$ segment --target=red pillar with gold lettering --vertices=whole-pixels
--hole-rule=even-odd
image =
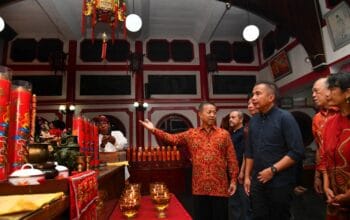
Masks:
[[[0,182],[6,180],[8,176],[8,170],[7,147],[8,135],[9,117],[9,104],[10,100],[11,78],[11,70],[6,67],[4,67],[0,66]]]
[[[31,88],[31,84],[26,81],[17,80],[12,82],[10,97],[10,112],[9,133],[9,137],[8,158],[10,166],[9,168],[11,172],[21,168],[21,166],[27,162],[27,143],[29,139],[30,131],[30,106],[32,98]]]

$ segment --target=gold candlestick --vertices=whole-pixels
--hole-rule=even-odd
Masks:
[[[34,93],[32,96],[32,106],[31,123],[30,138],[30,142],[33,143],[35,142],[34,135],[35,137],[35,127],[36,115],[37,101],[36,96]]]

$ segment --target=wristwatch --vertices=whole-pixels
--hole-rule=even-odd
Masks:
[[[273,174],[274,176],[277,172],[277,168],[276,167],[272,165],[271,167],[270,167]]]

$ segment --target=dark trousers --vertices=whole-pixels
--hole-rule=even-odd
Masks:
[[[251,211],[252,213],[251,207],[251,203],[249,198],[245,193],[243,185],[238,183],[236,193],[230,197],[229,196],[228,209],[228,215],[229,215],[228,219],[231,220],[251,220]]]
[[[227,212],[228,206],[228,198],[226,197],[207,196],[197,195],[193,195],[194,209],[194,220],[227,220],[228,218],[228,210]]]
[[[256,181],[252,181],[251,190],[251,198],[253,214],[253,220],[289,220],[291,216],[290,213],[290,208],[292,199],[292,195],[293,185],[289,185],[281,187],[272,188],[267,186],[255,180]]]

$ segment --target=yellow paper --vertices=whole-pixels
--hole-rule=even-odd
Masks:
[[[32,194],[16,195],[4,196],[0,196],[0,215],[10,214],[19,212],[30,211],[34,211],[40,208],[44,205],[49,203],[62,197],[65,194],[62,192],[57,192],[59,193],[37,194]]]
[[[122,165],[128,166],[129,165],[128,161],[121,161],[119,162],[111,162],[107,163],[107,166],[124,166]]]

